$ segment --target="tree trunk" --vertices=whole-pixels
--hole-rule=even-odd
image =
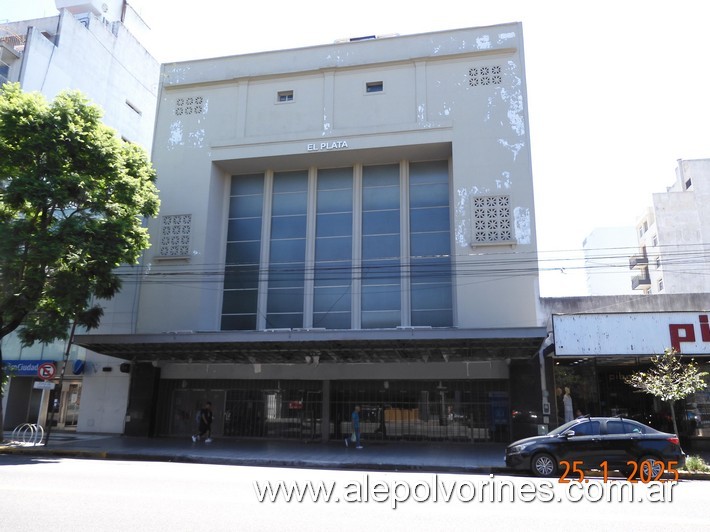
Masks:
[[[673,424],[674,432],[677,437],[679,434],[674,406],[675,401],[671,400],[672,401],[669,401],[670,405]]]
[[[1,343],[2,339],[0,337],[0,444],[4,442],[4,423],[3,400],[4,393],[3,389],[3,385],[5,377],[4,367],[3,363]]]

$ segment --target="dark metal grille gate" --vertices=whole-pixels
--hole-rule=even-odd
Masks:
[[[351,432],[350,415],[355,404],[361,405],[361,430],[363,438],[371,440],[472,441],[510,441],[510,410],[507,380],[472,380],[416,381],[411,380],[343,381],[330,381],[330,438],[342,438]],[[157,431],[159,435],[186,436],[194,432],[194,416],[205,400],[212,400],[215,413],[213,434],[229,437],[255,437],[318,440],[322,437],[323,382],[317,381],[270,380],[164,380],[160,381]]]
[[[312,439],[320,439],[320,427],[322,408],[322,385],[321,381],[221,380],[162,380],[160,384],[158,410],[158,435],[187,436],[195,431],[195,415],[206,399],[212,401],[214,413],[213,434],[226,436]]]
[[[332,383],[331,401],[332,438],[344,438],[351,430],[350,415],[355,405],[360,405],[361,433],[363,438],[371,440],[472,441],[509,441],[510,419],[507,380],[449,380],[425,381],[391,380],[387,381],[336,381]]]

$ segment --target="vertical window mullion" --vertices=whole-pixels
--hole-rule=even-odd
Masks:
[[[410,258],[410,220],[409,167],[407,161],[400,161],[400,238],[401,260],[400,264],[401,298],[401,326],[411,326],[411,318],[410,273],[411,269]]]
[[[352,247],[352,270],[351,327],[354,329],[362,329],[361,313],[362,281],[362,248],[361,244],[362,240],[362,172],[363,168],[362,164],[356,164],[353,169],[353,209],[352,226],[353,230]]]
[[[316,224],[316,187],[317,169],[311,166],[308,173],[307,221],[306,226],[306,248],[305,253],[303,319],[303,326],[307,328],[313,327],[314,289],[315,242]]]
[[[259,277],[259,285],[257,311],[257,330],[267,329],[266,318],[267,301],[269,278],[270,250],[271,221],[273,200],[273,171],[269,170],[265,176],[262,223],[262,230],[260,256]]]

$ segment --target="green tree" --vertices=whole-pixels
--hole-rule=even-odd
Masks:
[[[626,383],[647,393],[669,402],[671,411],[675,434],[679,434],[674,407],[675,401],[685,398],[691,394],[705,389],[707,385],[704,378],[709,373],[700,371],[696,362],[692,360],[687,363],[682,363],[680,355],[672,348],[667,348],[662,355],[656,355],[651,359],[652,365],[651,369],[647,371],[638,371],[625,378]]]
[[[142,251],[150,245],[142,220],[157,215],[159,204],[154,170],[144,150],[119,138],[115,131],[103,124],[101,110],[76,91],[64,91],[49,103],[40,93],[24,93],[17,84],[5,84],[0,90],[0,340],[16,330],[23,345],[67,339],[71,323],[88,329],[97,327],[103,312],[100,305],[89,301],[112,298],[120,289],[121,283],[114,269],[120,265],[137,263]],[[0,349],[0,379],[2,383],[2,353]],[[4,422],[0,402],[0,428]]]

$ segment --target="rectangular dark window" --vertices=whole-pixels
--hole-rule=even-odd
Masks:
[[[368,166],[363,167],[362,210],[362,301],[362,313],[361,318],[362,328],[389,328],[401,325],[401,279],[400,222],[400,197],[399,164],[388,165]]]
[[[368,93],[383,92],[383,82],[381,81],[378,81],[374,82],[367,82],[366,85],[366,92]]]
[[[450,252],[451,246],[450,241],[449,182],[447,161],[414,163],[410,164],[410,249],[411,325],[416,326],[451,326],[453,322],[452,278]]]
[[[273,180],[273,185],[268,288],[266,315],[266,328],[298,328],[303,326],[304,285],[306,242],[308,171],[292,171],[290,172],[275,172]]]
[[[314,298],[313,326],[334,329],[351,329],[352,240],[353,171],[351,167],[324,169],[318,170],[317,181]]]
[[[277,94],[277,101],[280,102],[289,102],[294,100],[294,94],[293,90],[289,90],[287,91],[279,91]]]
[[[257,305],[260,257],[264,177],[263,174],[232,176],[230,195],[224,291],[221,330],[252,330],[256,328]]]

